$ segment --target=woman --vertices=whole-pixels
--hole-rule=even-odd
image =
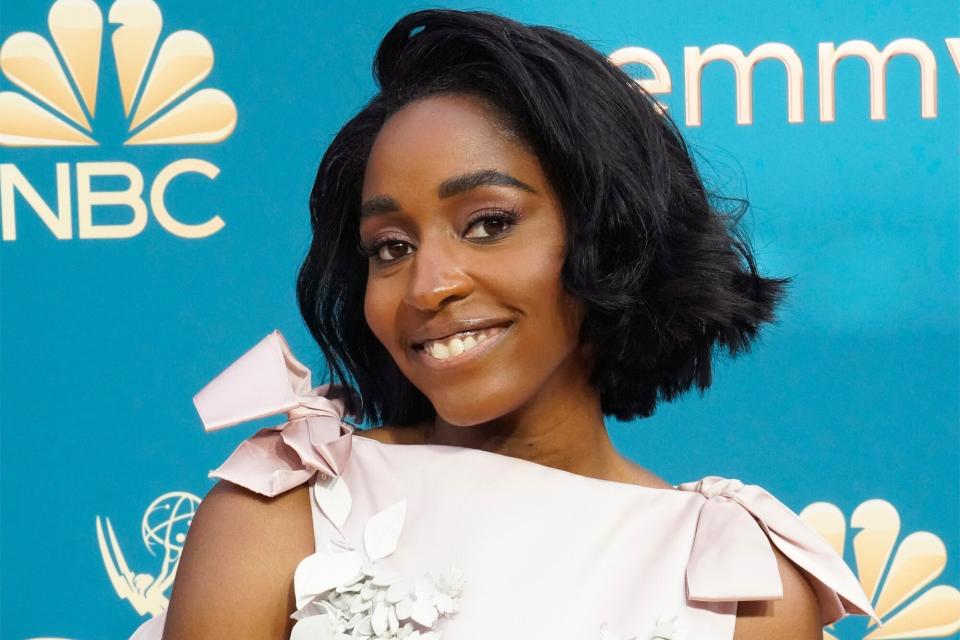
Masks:
[[[787,508],[760,487],[714,476],[675,487],[617,452],[607,435],[603,417],[642,418],[695,385],[702,391],[711,383],[711,352],[718,345],[737,355],[772,318],[788,280],[762,277],[731,221],[712,206],[678,131],[650,97],[600,53],[565,33],[480,12],[426,10],[403,17],[384,37],[373,64],[381,91],[340,131],[321,161],[311,200],[313,242],[297,282],[301,311],[337,382],[311,389],[310,374],[275,331],[202,390],[194,400],[208,430],[284,411],[290,421],[254,435],[211,475],[221,479],[203,502],[189,531],[162,638],[505,638],[820,639],[823,626],[849,613],[876,616],[844,562]],[[163,618],[142,628],[140,637],[160,637]],[[382,426],[357,433],[347,415]]]

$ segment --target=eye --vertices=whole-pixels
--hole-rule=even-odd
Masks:
[[[376,243],[368,250],[363,250],[368,256],[376,258],[379,263],[391,263],[402,258],[409,253],[410,245],[405,241],[393,238],[386,238]],[[405,246],[407,250],[404,251]]]
[[[519,216],[515,212],[507,211],[494,211],[481,214],[469,223],[468,229],[479,228],[485,235],[478,236],[464,235],[468,238],[479,239],[488,239],[497,237],[505,233],[508,228],[514,224]]]
[[[468,233],[464,235],[465,238],[482,241],[490,241],[499,238],[519,219],[519,215],[513,211],[496,210],[482,213],[473,218],[467,225]],[[386,237],[379,240],[369,247],[359,245],[359,250],[365,255],[376,260],[380,265],[387,265],[398,261],[412,252],[412,246],[403,239],[396,237]],[[468,232],[474,228],[479,229],[482,235],[472,235]]]

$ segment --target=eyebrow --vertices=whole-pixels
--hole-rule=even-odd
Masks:
[[[456,176],[445,180],[438,188],[438,198],[443,199],[452,197],[482,186],[505,186],[526,191],[536,195],[537,191],[522,181],[506,173],[490,169],[481,169]],[[399,211],[401,206],[392,198],[387,196],[375,196],[362,203],[360,216],[361,220],[375,215]]]

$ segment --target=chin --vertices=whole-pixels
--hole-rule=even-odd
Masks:
[[[445,422],[454,426],[467,428],[485,423],[497,417],[494,412],[489,411],[489,406],[485,412],[478,407],[466,406],[453,402],[449,403],[430,399],[438,416]]]
[[[486,418],[488,417],[479,418],[475,415],[463,415],[465,414],[451,415],[438,411],[437,414],[443,421],[452,426],[466,429],[480,426],[495,418]]]
[[[428,396],[438,416],[447,423],[453,426],[467,428],[484,425],[501,418],[510,413],[521,401],[511,393],[499,393],[495,390],[489,389],[485,392],[475,394],[471,401],[466,403],[459,401],[455,398],[446,399]]]

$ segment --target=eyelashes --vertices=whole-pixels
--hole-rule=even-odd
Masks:
[[[481,212],[469,220],[466,227],[467,234],[475,227],[481,227],[490,222],[502,223],[503,227],[500,231],[482,238],[465,238],[472,241],[482,243],[492,243],[502,238],[518,222],[520,215],[516,209],[507,210],[503,209],[496,209]],[[402,236],[394,235],[385,235],[368,246],[360,242],[357,246],[357,250],[363,255],[374,260],[381,265],[387,265],[398,261],[410,254],[409,250],[401,256],[393,258],[384,258],[380,255],[384,247],[402,245],[411,246]]]

